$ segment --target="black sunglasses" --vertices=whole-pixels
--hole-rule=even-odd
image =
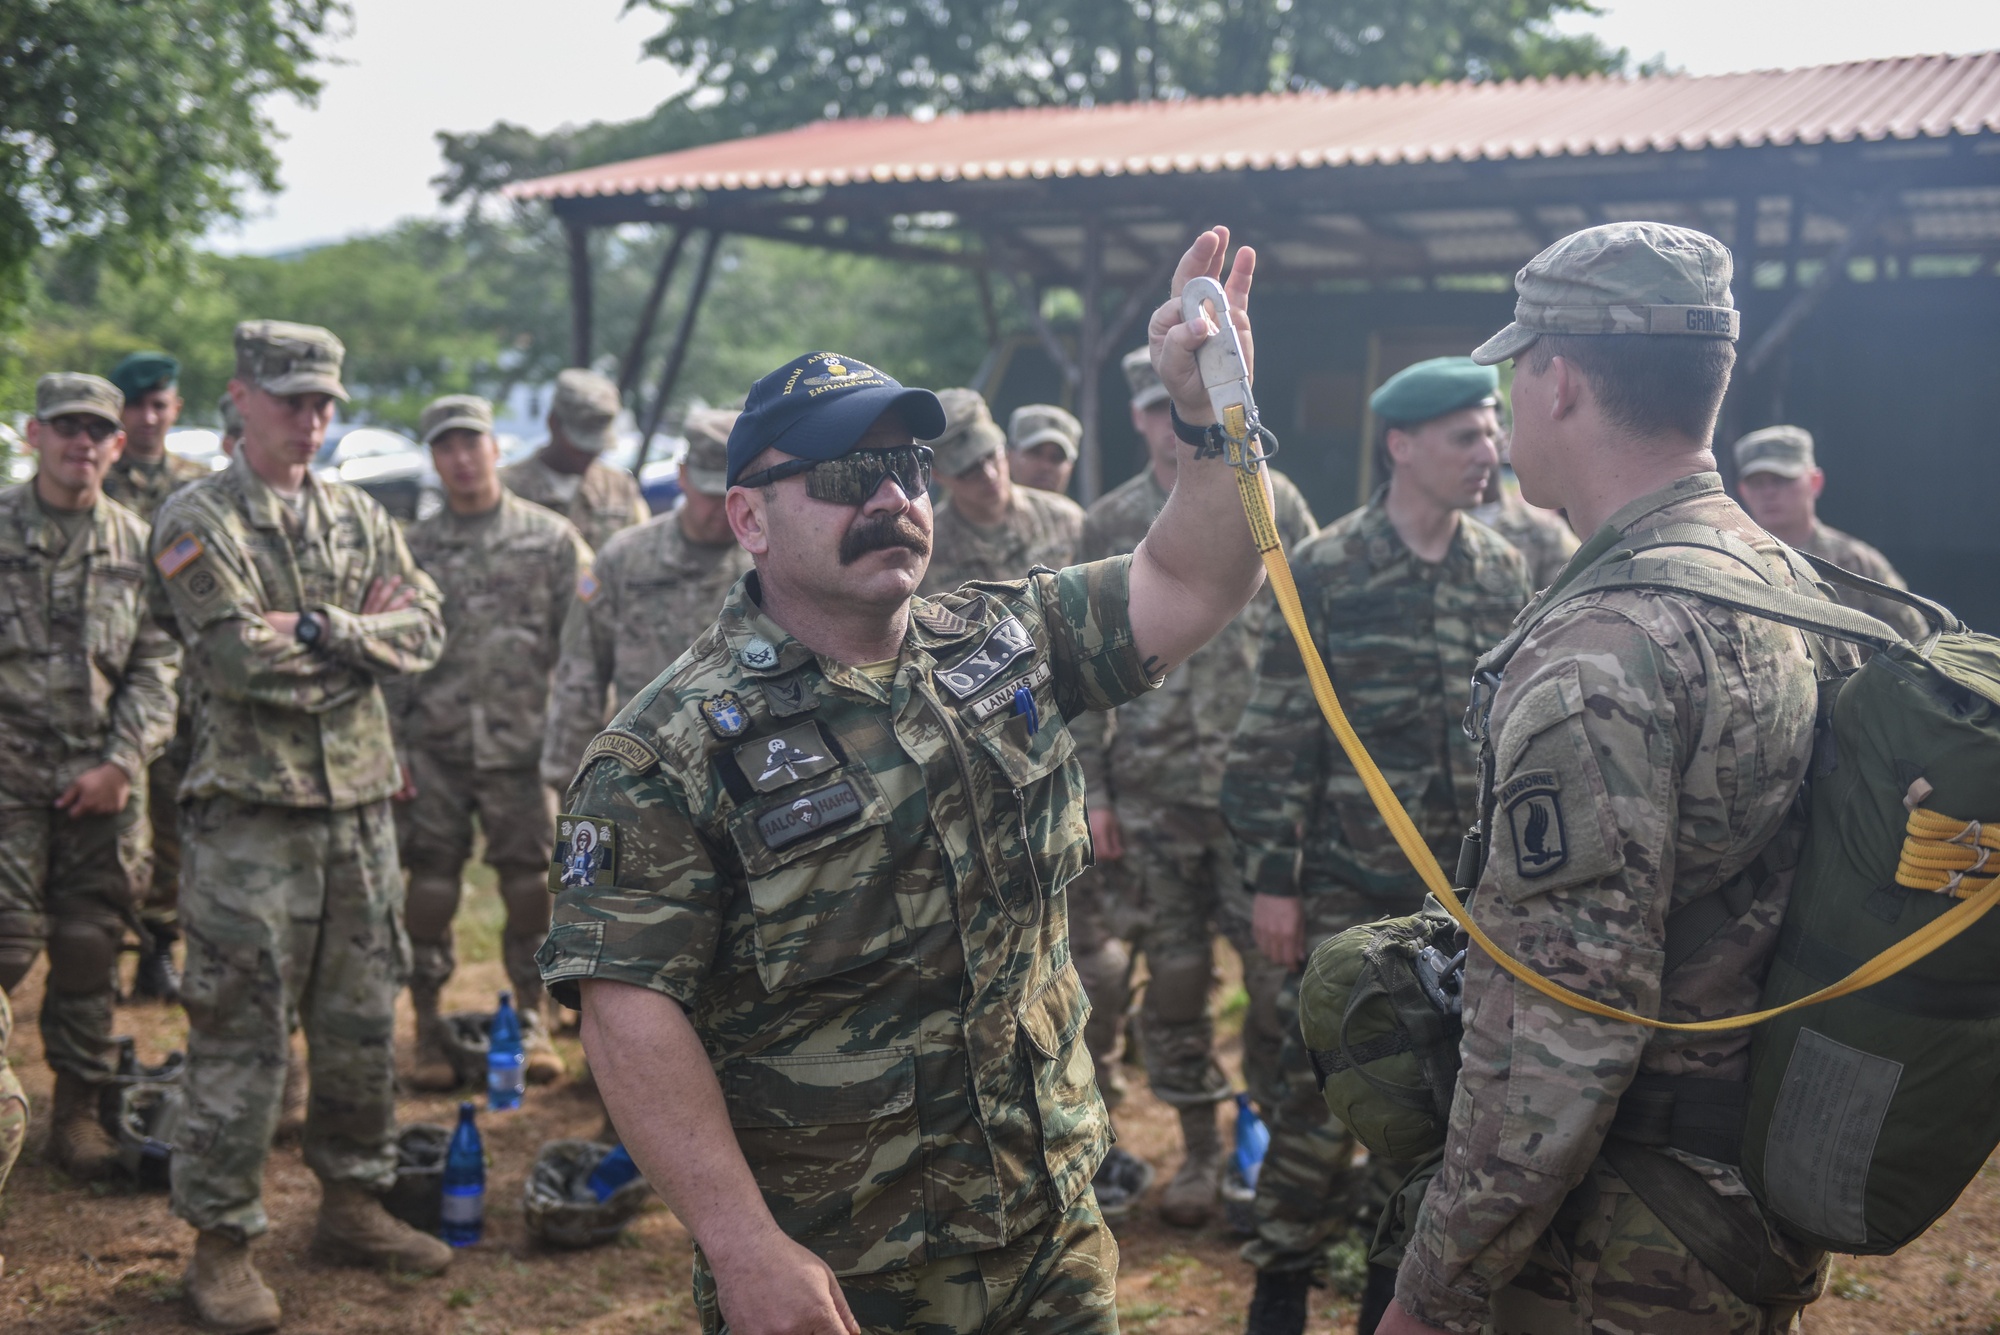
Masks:
[[[86,433],[94,443],[101,443],[123,428],[102,418],[84,414],[64,414],[46,422],[60,436],[71,437]]]
[[[859,506],[873,496],[885,478],[894,478],[906,495],[914,498],[928,491],[932,478],[934,454],[929,446],[912,444],[879,450],[858,450],[828,461],[793,460],[738,478],[736,485],[746,487],[764,487],[787,477],[804,475],[807,494],[814,499],[840,505]]]

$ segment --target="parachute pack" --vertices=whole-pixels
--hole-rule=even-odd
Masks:
[[[1489,943],[1447,888],[1417,914],[1351,929],[1316,950],[1301,986],[1301,1025],[1329,1106],[1375,1154],[1415,1161],[1440,1150],[1458,1065],[1459,981],[1468,935],[1519,979],[1586,1012],[1666,1029],[1755,1028],[1748,1083],[1640,1076],[1624,1097],[1605,1153],[1667,1225],[1744,1297],[1773,1292],[1696,1174],[1644,1147],[1672,1146],[1741,1167],[1761,1209],[1790,1236],[1823,1248],[1861,1254],[1893,1253],[1937,1220],[2000,1143],[2000,915],[1986,916],[2000,893],[2000,639],[1970,632],[1941,606],[1797,553],[1785,553],[1806,588],[1821,578],[1918,607],[1937,630],[1909,645],[1872,617],[1773,583],[1745,544],[1711,529],[1680,526],[1634,536],[1537,607],[1479,666],[1489,689],[1525,635],[1560,604],[1608,588],[1638,588],[1697,598],[1876,650],[1856,672],[1835,672],[1816,647],[1822,693],[1811,770],[1791,820],[1743,876],[1668,915],[1665,973],[1670,973],[1784,873],[1792,873],[1781,938],[1755,1014],[1680,1026],[1616,1010],[1543,979]],[[1724,552],[1758,578],[1671,556],[1674,547]],[[1476,885],[1482,851],[1472,835],[1456,881]]]

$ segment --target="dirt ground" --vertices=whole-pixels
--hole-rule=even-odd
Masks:
[[[407,1280],[323,1265],[306,1255],[319,1192],[295,1145],[279,1146],[270,1157],[266,1199],[274,1227],[257,1246],[257,1262],[284,1304],[286,1332],[352,1335],[511,1332],[686,1332],[698,1329],[687,1293],[691,1251],[688,1234],[658,1201],[630,1227],[619,1244],[580,1253],[547,1252],[526,1238],[519,1202],[525,1169],[548,1138],[589,1135],[599,1124],[594,1099],[572,1082],[530,1091],[521,1112],[481,1116],[490,1158],[485,1242],[461,1253],[444,1278]],[[41,1160],[52,1077],[42,1062],[36,1019],[42,989],[39,971],[20,988],[11,1058],[35,1105],[35,1126],[0,1207],[0,1332],[191,1332],[179,1282],[192,1248],[192,1232],[170,1215],[164,1193],[141,1193],[122,1186],[81,1187]],[[1898,1257],[1841,1260],[1829,1295],[1806,1314],[1807,1335],[2000,1335],[2000,1277],[1992,1244],[2000,1235],[2000,1162],[1995,1162],[1927,1237]],[[1240,1330],[1254,1278],[1219,1223],[1195,1234],[1167,1227],[1148,1211],[1121,1232],[1120,1309],[1123,1329],[1157,1335],[1232,1335]],[[498,904],[483,873],[459,920],[461,966],[446,1002],[454,1007],[488,1006],[504,980],[498,961]],[[1171,1111],[1144,1093],[1143,1075],[1134,1071],[1133,1094],[1116,1116],[1123,1145],[1161,1166],[1156,1193],[1173,1169],[1178,1138]],[[144,1059],[155,1060],[181,1042],[185,1027],[177,1010],[143,1006],[119,1011],[119,1031],[136,1035]],[[1315,1334],[1352,1331],[1352,1306],[1334,1294],[1320,1294],[1309,1329]],[[421,1095],[401,1102],[404,1121],[451,1122],[456,1097]],[[1242,993],[1224,976],[1225,1028]],[[573,1071],[581,1060],[575,1037],[556,1040]]]

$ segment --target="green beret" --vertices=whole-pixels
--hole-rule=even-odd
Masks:
[[[171,386],[177,382],[180,365],[175,357],[155,350],[130,353],[121,360],[111,372],[109,378],[123,393],[128,401],[162,386]]]
[[[1376,389],[1368,402],[1376,417],[1391,425],[1408,426],[1419,424],[1468,407],[1497,403],[1498,376],[1495,368],[1478,364],[1466,356],[1447,356],[1423,361],[1401,370]]]

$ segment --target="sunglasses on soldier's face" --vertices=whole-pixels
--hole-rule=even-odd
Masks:
[[[932,477],[934,452],[928,446],[912,444],[879,450],[858,450],[828,461],[793,460],[738,478],[737,486],[757,488],[767,486],[787,477],[804,475],[807,495],[819,501],[848,506],[860,506],[875,494],[885,478],[894,478],[904,493],[912,499],[928,491]]]
[[[69,437],[86,434],[93,443],[102,443],[121,428],[105,419],[86,414],[65,414],[47,421],[47,425],[59,436]]]

